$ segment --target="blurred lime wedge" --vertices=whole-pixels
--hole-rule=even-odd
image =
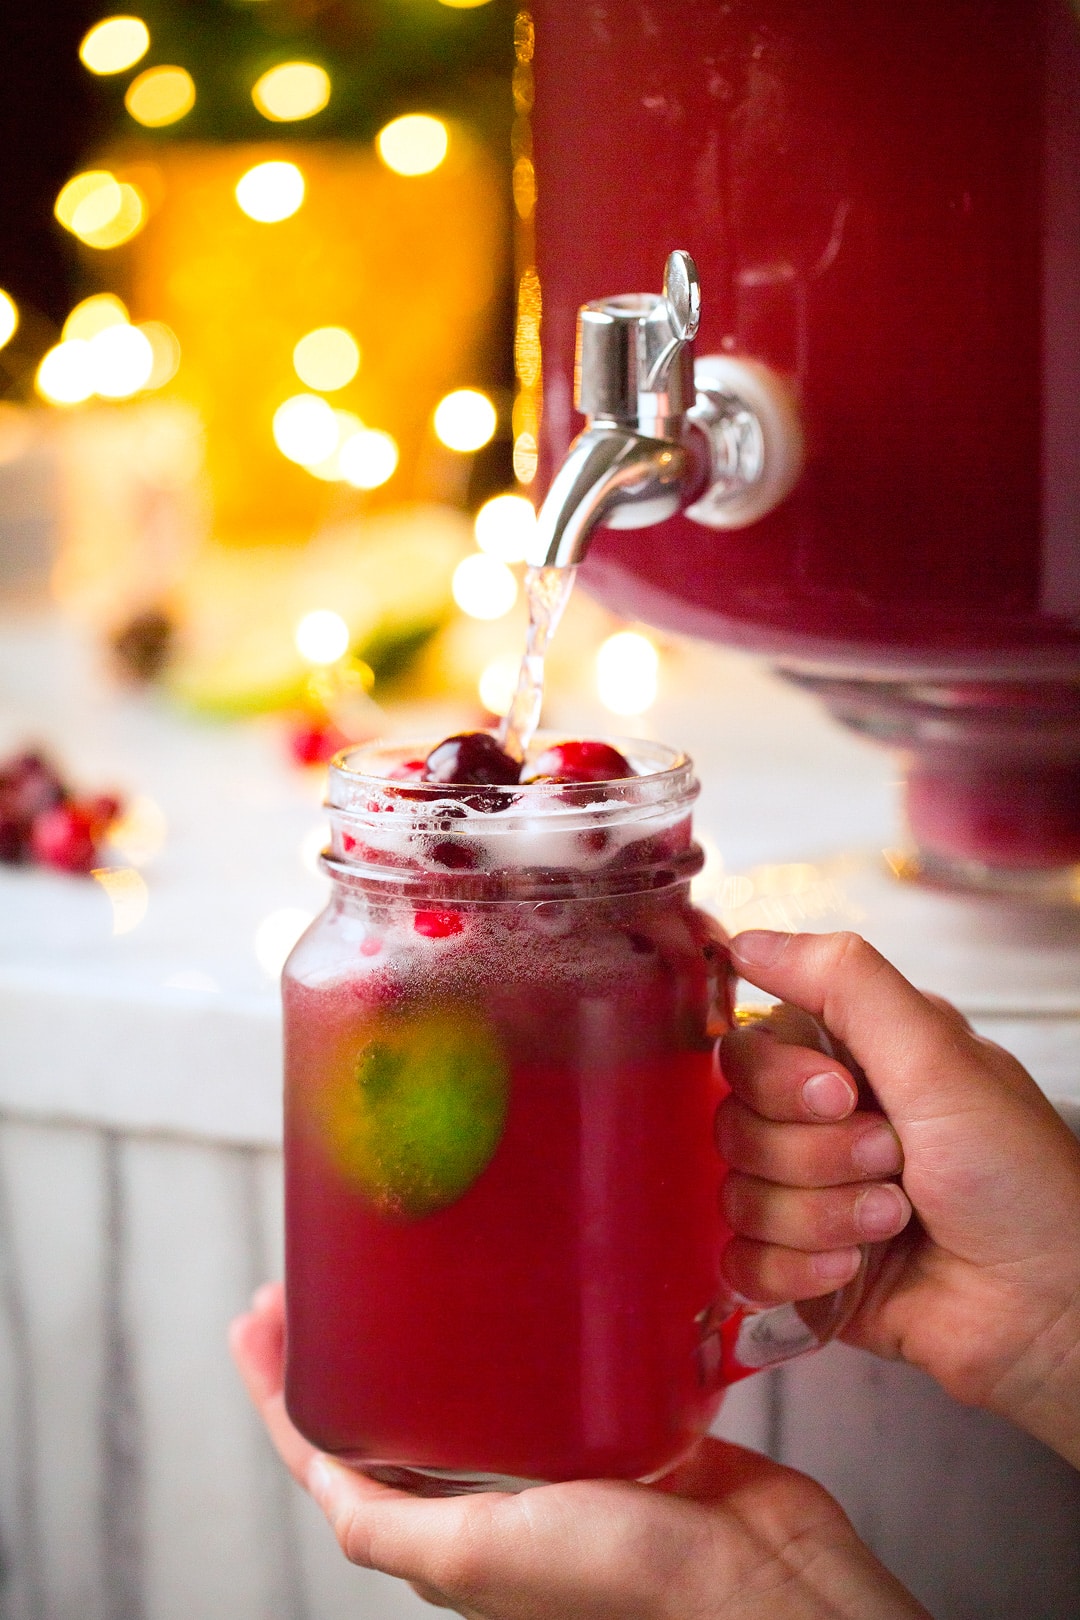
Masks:
[[[490,1162],[504,1130],[509,1094],[509,1068],[495,1033],[475,1008],[444,1004],[403,1013],[384,1013],[355,1056],[346,1083],[335,1089],[328,1122],[335,1161],[348,1180],[381,1214],[398,1219],[417,1219],[449,1206],[464,1194]]]

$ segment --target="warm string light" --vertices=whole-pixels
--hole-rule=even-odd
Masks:
[[[158,321],[132,326],[125,305],[113,294],[95,294],[76,305],[63,325],[60,343],[48,351],[39,365],[35,383],[38,393],[51,404],[76,405],[96,396],[112,401],[129,398],[145,389],[160,387],[174,375],[180,360],[179,345],[171,329]]]
[[[320,609],[312,611],[303,616],[296,626],[294,638],[297,649],[306,662],[316,666],[327,666],[335,663],[345,655],[349,648],[351,637],[347,623],[339,614],[331,610]]]
[[[294,215],[303,203],[305,191],[304,175],[296,164],[284,161],[266,161],[246,171],[236,184],[235,194],[238,205],[249,218],[264,223],[277,223]]]
[[[79,46],[79,58],[89,71],[99,76],[120,73],[130,68],[144,56],[150,45],[150,35],[147,26],[140,18],[128,15],[117,15],[100,21],[85,34]]]
[[[6,291],[0,290],[0,348],[4,347],[14,335],[18,327],[19,321],[19,314],[18,309],[14,301]]]
[[[251,96],[256,109],[268,120],[279,122],[299,121],[312,117],[325,108],[330,99],[331,83],[329,76],[323,68],[311,62],[293,61],[277,65],[261,75],[252,88]]]
[[[606,708],[619,715],[636,715],[644,713],[655,701],[658,689],[659,655],[655,646],[646,636],[634,631],[621,631],[607,638],[596,652],[596,675],[598,695]]]
[[[526,560],[536,527],[536,515],[531,502],[523,496],[509,493],[490,498],[479,510],[474,521],[474,530],[477,544],[481,551],[507,564],[519,563]]]
[[[459,607],[469,616],[481,620],[494,620],[502,617],[512,609],[518,597],[518,582],[510,568],[496,558],[477,552],[466,557],[456,567],[452,581],[452,594]]]
[[[54,206],[54,215],[62,225],[86,245],[99,249],[116,247],[129,240],[142,229],[148,215],[146,200],[137,186],[120,180],[108,170],[90,170],[75,176],[60,190]]]
[[[196,91],[194,80],[184,68],[173,65],[161,65],[148,69],[136,77],[127,88],[124,100],[126,110],[135,121],[148,128],[166,127],[182,119],[195,105]]]
[[[520,668],[520,658],[513,654],[504,654],[493,659],[484,668],[479,678],[477,690],[481,702],[490,714],[502,716],[509,710],[516,689]]]
[[[447,448],[464,453],[476,451],[489,442],[494,435],[497,423],[497,416],[494,406],[485,394],[475,389],[460,389],[449,394],[440,401],[434,413],[433,423],[436,436]]]
[[[299,378],[310,388],[323,392],[335,391],[347,385],[357,375],[361,360],[360,347],[348,329],[336,326],[326,326],[311,331],[298,341],[293,351],[293,364]]]
[[[410,114],[396,118],[384,127],[376,137],[376,150],[383,163],[396,174],[411,177],[431,173],[445,160],[449,145],[449,136],[446,126],[437,118],[424,114]]]

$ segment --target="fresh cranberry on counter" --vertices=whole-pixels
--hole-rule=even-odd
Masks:
[[[33,856],[39,863],[68,873],[87,873],[98,863],[96,837],[100,824],[92,805],[70,801],[45,810],[34,819],[31,830],[30,843]]]

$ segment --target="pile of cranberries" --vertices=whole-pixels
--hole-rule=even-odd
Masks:
[[[550,782],[555,784],[596,783],[628,778],[637,774],[622,754],[601,741],[573,740],[556,744],[523,765],[506,753],[489,732],[472,732],[453,735],[437,745],[424,760],[408,760],[390,772],[391,779],[463,785],[488,785],[507,786],[522,783]]]
[[[50,761],[38,751],[26,751],[0,764],[0,862],[7,864],[38,864],[69,873],[86,873],[101,863],[100,851],[109,827],[121,811],[120,799],[111,795],[76,797]]]

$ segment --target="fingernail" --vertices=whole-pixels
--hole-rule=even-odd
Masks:
[[[877,1240],[893,1236],[905,1225],[910,1212],[910,1206],[904,1194],[896,1186],[889,1184],[872,1187],[860,1193],[855,1203],[855,1221],[858,1228],[868,1239]]]
[[[862,1259],[861,1251],[858,1247],[814,1254],[813,1259],[813,1269],[821,1279],[839,1285],[849,1280],[857,1271]]]
[[[251,1309],[258,1313],[267,1310],[276,1293],[275,1285],[271,1283],[264,1283],[255,1290],[251,1297]]]
[[[858,1135],[852,1144],[851,1155],[853,1165],[865,1175],[884,1176],[896,1173],[902,1168],[903,1154],[899,1139],[891,1126],[883,1121],[869,1127]]]
[[[857,1093],[852,1083],[835,1071],[825,1071],[809,1077],[803,1084],[801,1091],[803,1102],[810,1113],[821,1120],[839,1120],[851,1113],[857,1102]]]
[[[749,930],[739,934],[732,942],[731,948],[734,958],[753,967],[763,967],[772,964],[787,946],[792,936],[788,934],[762,930]]]
[[[306,1481],[309,1492],[320,1508],[326,1509],[333,1495],[334,1485],[333,1475],[329,1465],[322,1455],[316,1454],[309,1464]]]

